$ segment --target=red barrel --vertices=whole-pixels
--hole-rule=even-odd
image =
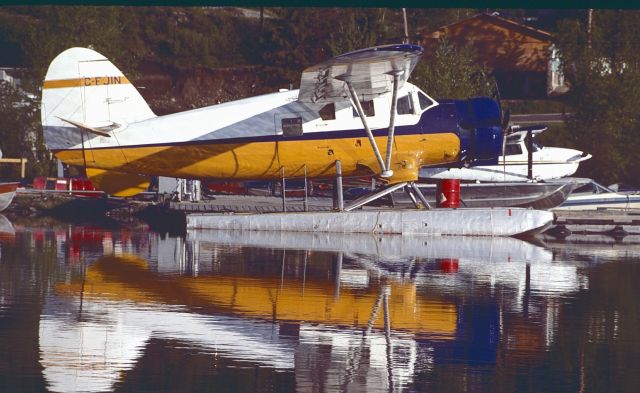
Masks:
[[[437,206],[444,208],[458,208],[460,204],[460,179],[444,179],[439,182],[437,192]]]
[[[438,261],[439,269],[444,273],[457,273],[459,269],[459,263],[458,259],[454,258],[446,258],[442,259],[438,259]]]

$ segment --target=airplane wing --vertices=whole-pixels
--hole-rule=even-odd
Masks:
[[[393,90],[393,73],[400,72],[398,88],[402,87],[409,77],[423,53],[423,48],[417,45],[403,44],[395,44],[368,48],[347,53],[305,69],[302,74],[298,101],[315,103],[322,102],[332,102],[348,100],[348,93],[345,80],[349,79],[358,95],[384,94]]]

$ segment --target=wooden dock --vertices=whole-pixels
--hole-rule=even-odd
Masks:
[[[608,209],[586,210],[558,210],[554,211],[556,217],[554,221],[554,226],[547,231],[551,234],[557,233],[560,237],[566,237],[573,233],[578,234],[604,234],[616,237],[623,237],[629,235],[640,235],[640,209],[620,209],[610,208]]]
[[[284,208],[282,198],[269,196],[256,196],[216,195],[215,198],[205,200],[198,202],[169,202],[169,209],[186,213],[224,213],[228,212],[241,213],[273,213],[280,212],[329,211],[333,209],[333,203],[331,198],[321,197],[308,197],[306,203],[306,208],[304,199],[299,197],[287,197]]]

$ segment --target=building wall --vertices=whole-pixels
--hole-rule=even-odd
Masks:
[[[479,60],[494,73],[502,96],[509,99],[540,98],[547,97],[548,85],[547,78],[552,77],[558,79],[557,75],[547,75],[551,58],[551,37],[549,33],[526,26],[510,20],[487,14],[480,14],[453,24],[445,26],[431,33],[423,35],[422,44],[425,48],[424,59],[428,60],[439,40],[443,38],[460,46],[469,45],[474,48]]]

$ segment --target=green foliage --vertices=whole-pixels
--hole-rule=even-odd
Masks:
[[[560,25],[557,42],[561,52],[566,75],[572,86],[567,99],[572,115],[567,127],[574,136],[575,146],[592,154],[593,158],[583,164],[586,174],[603,183],[625,182],[640,186],[640,180],[637,175],[640,171],[640,162],[636,156],[640,146],[640,125],[638,121],[638,108],[640,104],[640,43],[637,39],[640,35],[640,11],[595,10],[593,14],[592,33],[589,39],[586,15],[584,20],[567,20]]]
[[[384,9],[343,9],[338,11],[332,20],[335,25],[334,29],[330,31],[327,44],[329,48],[330,55],[334,56],[360,49],[374,46],[385,41],[387,30],[386,26],[383,22]]]
[[[206,9],[196,8],[147,8],[136,11],[138,24],[142,25],[140,39],[145,42],[150,51],[151,56],[170,66],[180,69],[193,68],[195,64],[199,67],[224,67],[247,63],[247,58],[255,59],[255,52],[259,26],[257,21],[244,20],[240,23],[234,23],[240,21],[231,13],[222,11],[212,12]]]
[[[28,158],[27,176],[35,176],[49,173],[50,156],[43,143],[42,127],[40,125],[39,99],[25,93],[21,90],[14,88],[8,82],[0,82],[0,128],[0,148],[5,158]],[[18,178],[20,173],[20,166],[12,164],[1,164],[0,169],[0,178]]]
[[[263,42],[263,63],[272,69],[276,80],[280,79],[295,85],[299,84],[300,71],[316,62],[328,59],[325,32],[330,22],[331,10],[316,8],[285,8],[276,10],[277,19],[270,20],[267,24],[262,38]]]
[[[262,63],[272,69],[274,80],[286,81],[294,85],[299,84],[300,72],[305,68],[339,54],[354,50],[386,43],[389,38],[388,30],[384,22],[385,11],[380,9],[357,9],[301,8],[283,8],[274,11],[278,18],[269,21],[266,25],[262,39]]]
[[[494,89],[495,82],[488,69],[484,68],[477,60],[473,49],[469,47],[459,47],[445,40],[440,40],[434,52],[425,56],[421,62],[417,65],[412,77],[412,82],[417,85],[434,98],[446,98],[463,99],[471,96],[486,95],[491,95]]]
[[[65,49],[77,46],[93,48],[119,64],[124,69],[134,68],[136,63],[144,54],[140,46],[136,47],[137,53],[134,57],[124,56],[122,49],[122,43],[128,39],[127,34],[131,27],[127,14],[122,7],[56,7],[39,7],[34,9],[33,15],[37,21],[24,26],[21,32],[23,39],[22,46],[26,57],[27,65],[32,73],[33,83],[28,90],[33,90],[44,77],[48,65],[52,59]]]

